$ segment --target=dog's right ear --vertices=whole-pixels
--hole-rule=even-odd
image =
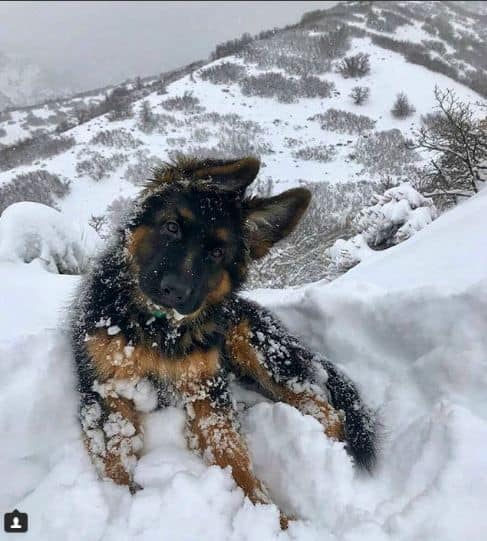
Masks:
[[[244,210],[248,232],[248,241],[251,259],[259,259],[267,254],[274,244],[291,233],[298,223],[308,206],[311,198],[311,192],[304,188],[293,188],[273,197],[265,198],[258,197],[247,199],[244,203]]]
[[[260,167],[260,161],[254,157],[246,157],[238,160],[222,161],[215,160],[207,162],[204,167],[194,170],[194,177],[203,179],[209,178],[223,189],[229,191],[244,192],[247,187],[253,182],[257,175]]]

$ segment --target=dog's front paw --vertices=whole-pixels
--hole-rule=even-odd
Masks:
[[[282,530],[287,530],[288,527],[290,522],[296,519],[294,518],[296,517],[291,517],[287,515],[282,512],[280,512],[280,526]]]
[[[140,484],[134,481],[130,483],[129,488],[130,493],[133,495],[137,492],[144,489],[143,488]]]

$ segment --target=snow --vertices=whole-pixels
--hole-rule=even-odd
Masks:
[[[275,502],[296,518],[285,533],[279,530],[277,508],[272,505],[253,506],[234,483],[228,470],[208,466],[185,446],[183,412],[172,407],[144,415],[146,447],[134,474],[144,489],[132,497],[125,488],[98,480],[82,443],[77,418],[77,398],[64,309],[79,279],[51,273],[33,264],[0,262],[0,428],[2,435],[0,509],[29,512],[30,527],[25,539],[48,540],[237,540],[255,538],[263,540],[412,541],[483,539],[487,536],[487,517],[482,507],[487,497],[487,401],[484,394],[487,383],[487,253],[483,248],[487,223],[487,189],[397,246],[373,256],[330,284],[320,282],[296,289],[255,291],[247,294],[270,307],[313,348],[339,364],[358,383],[367,402],[381,412],[384,428],[380,466],[372,477],[356,472],[342,445],[326,439],[318,422],[285,404],[273,404],[247,391],[238,392],[241,420],[257,474],[265,481]],[[145,380],[135,387],[119,381],[117,391],[137,401],[146,412],[152,408],[156,399]]]
[[[50,272],[66,274],[78,274],[87,270],[101,240],[93,228],[75,224],[63,214],[51,207],[37,203],[29,202],[22,202],[13,204],[6,208],[0,217],[0,261],[21,261],[25,263],[37,262]]]

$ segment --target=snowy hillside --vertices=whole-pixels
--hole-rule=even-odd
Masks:
[[[314,232],[322,255],[337,237],[351,235],[346,225],[370,199],[373,192],[403,181],[418,182],[426,156],[405,147],[420,125],[422,116],[432,112],[435,105],[433,88],[452,89],[458,97],[477,110],[483,86],[476,83],[484,77],[485,30],[480,16],[467,15],[446,3],[375,3],[371,8],[352,2],[330,10],[310,13],[298,24],[281,31],[269,31],[243,47],[232,44],[217,48],[214,62],[190,66],[178,72],[73,98],[0,115],[0,212],[9,204],[26,199],[56,206],[80,222],[95,224],[102,235],[108,234],[113,221],[151,173],[153,167],[181,152],[204,156],[237,157],[250,154],[261,156],[262,164],[258,192],[268,193],[299,184],[313,185],[313,204],[321,224]],[[341,68],[344,60],[367,54],[370,70],[353,77]],[[390,112],[399,92],[406,95],[412,107],[403,118]],[[314,280],[323,276],[324,260],[320,255],[310,275]],[[358,105],[351,96],[357,86],[367,91],[368,99]],[[283,283],[303,283],[297,278],[285,277]]]
[[[380,467],[373,477],[358,476],[341,444],[326,439],[318,422],[283,404],[256,403],[256,396],[243,392],[241,416],[257,472],[267,483],[277,503],[298,518],[284,534],[279,531],[277,508],[252,506],[235,486],[228,471],[206,465],[185,447],[182,412],[171,408],[145,416],[147,447],[135,475],[145,489],[132,498],[124,488],[98,481],[83,447],[76,417],[77,402],[71,354],[67,345],[65,306],[79,278],[49,273],[36,264],[0,263],[0,283],[4,284],[0,301],[0,428],[2,435],[0,508],[17,508],[30,514],[30,531],[24,538],[37,540],[197,540],[259,539],[432,541],[482,540],[487,536],[487,520],[482,508],[487,496],[487,401],[484,393],[487,383],[487,253],[483,248],[487,223],[487,195],[485,191],[445,214],[413,238],[373,257],[331,284],[318,283],[294,290],[259,290],[250,295],[273,310],[312,347],[339,363],[358,383],[368,401],[381,412],[384,429]]]

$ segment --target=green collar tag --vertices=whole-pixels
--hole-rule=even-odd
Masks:
[[[160,310],[155,310],[157,311],[152,312],[152,315],[157,318],[161,319],[165,319],[166,317],[166,313]]]

